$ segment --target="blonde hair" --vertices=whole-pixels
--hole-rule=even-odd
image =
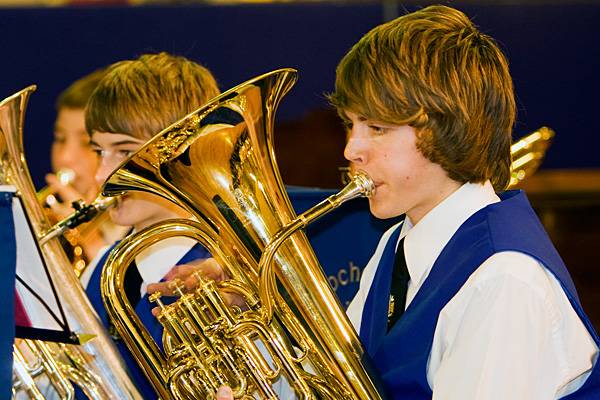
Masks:
[[[127,134],[137,138],[147,140],[160,131],[198,108],[220,93],[216,82],[209,70],[199,64],[180,56],[174,56],[163,52],[158,54],[145,54],[136,59],[118,62],[112,65],[91,96],[86,109],[86,128],[90,134],[95,131]]]
[[[365,35],[345,56],[337,67],[335,92],[329,98],[342,114],[344,109],[372,119],[399,125],[410,125],[416,129],[418,137],[417,146],[424,156],[443,167],[451,178],[460,182],[482,182],[489,179],[498,191],[505,189],[510,177],[510,149],[512,128],[515,120],[515,106],[512,81],[509,72],[507,60],[492,38],[480,32],[463,12],[444,6],[430,6],[377,27]]]

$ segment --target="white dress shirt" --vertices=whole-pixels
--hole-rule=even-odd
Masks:
[[[146,293],[146,288],[149,283],[155,283],[160,281],[181,259],[196,244],[195,240],[185,237],[176,236],[162,240],[137,255],[135,259],[138,270],[143,281],[140,289],[142,298]],[[113,246],[105,246],[99,250],[97,254],[84,271],[80,278],[83,287],[86,288],[96,267],[107,251],[111,250]]]
[[[446,400],[508,400],[557,399],[575,391],[585,382],[597,357],[598,348],[574,310],[554,275],[532,257],[518,252],[501,252],[493,255],[482,263],[440,313],[427,366],[428,382],[433,391],[433,399]],[[408,286],[406,306],[413,300],[442,250],[463,222],[480,209],[499,200],[489,182],[485,184],[466,184],[433,209],[414,226],[408,218],[401,228],[400,239],[405,238],[404,246],[407,265],[411,279]],[[363,272],[358,293],[349,306],[347,313],[358,332],[360,328],[363,308],[385,246],[397,224],[384,234],[373,256]]]

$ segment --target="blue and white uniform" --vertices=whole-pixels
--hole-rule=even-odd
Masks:
[[[387,231],[363,274],[359,291],[348,309],[348,314],[381,376],[391,398],[405,399],[481,400],[558,399],[600,399],[600,369],[597,365],[599,338],[582,310],[569,274],[522,192],[507,192],[498,199],[490,183],[464,185],[432,210],[414,227],[409,219]],[[397,243],[403,236],[407,264],[411,278],[408,289],[406,311],[390,331],[386,333],[391,274]]]

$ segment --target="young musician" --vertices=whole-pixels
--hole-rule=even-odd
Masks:
[[[50,206],[62,219],[74,211],[72,210],[70,202],[80,199],[89,202],[95,199],[98,192],[98,187],[94,178],[97,166],[97,157],[89,145],[90,140],[85,127],[85,108],[90,96],[105,73],[105,69],[99,69],[75,81],[58,96],[56,103],[57,114],[54,127],[54,138],[51,149],[51,162],[53,173],[47,175],[46,180],[49,188],[60,196],[63,201],[62,203],[53,202]],[[61,171],[68,171],[74,176],[70,179],[62,179],[58,176]]]
[[[331,98],[348,127],[348,142],[344,153],[354,169],[365,171],[375,182],[375,192],[369,200],[371,212],[380,219],[405,215],[404,220],[384,234],[362,276],[360,289],[347,312],[384,383],[388,396],[394,399],[486,400],[493,399],[600,399],[600,369],[597,365],[599,339],[580,306],[571,278],[522,191],[503,192],[509,181],[511,132],[516,114],[513,89],[506,59],[493,39],[479,31],[462,12],[443,6],[431,6],[379,26],[364,36],[344,57],[337,68],[336,89]],[[230,391],[224,387],[217,398],[230,399]]]
[[[54,138],[51,149],[51,157],[52,173],[46,175],[47,187],[39,193],[40,199],[48,209],[51,222],[56,223],[74,212],[72,201],[82,200],[88,203],[96,198],[99,188],[95,180],[97,165],[97,156],[90,147],[90,139],[85,128],[85,107],[90,96],[105,73],[105,69],[99,69],[75,81],[60,94],[56,101],[57,114],[54,127]],[[125,233],[123,229],[112,224],[106,216],[100,216],[91,224],[86,224],[65,234],[64,247],[76,270],[82,271],[86,266],[104,246],[111,244]]]
[[[130,155],[138,149],[155,134],[194,110],[219,93],[215,79],[206,68],[185,58],[161,53],[143,55],[135,60],[122,61],[112,65],[90,98],[86,111],[86,126],[91,138],[92,149],[98,154],[99,163],[96,179],[99,185]],[[162,242],[136,257],[136,266],[130,267],[125,277],[127,296],[142,321],[160,346],[163,328],[151,315],[152,307],[146,296],[146,284],[160,281],[174,265],[208,257],[206,250],[189,239],[173,238]],[[109,212],[114,223],[132,227],[135,232],[157,222],[170,218],[187,217],[187,213],[171,203],[155,195],[137,192],[124,194]],[[90,276],[86,291],[99,316],[107,327],[111,328],[100,294],[100,280],[102,269],[107,257],[108,251]],[[154,391],[122,341],[117,340],[117,344],[145,398],[156,398]]]

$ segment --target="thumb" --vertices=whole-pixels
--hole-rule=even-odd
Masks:
[[[218,390],[216,394],[216,399],[219,400],[233,400],[233,396],[231,388],[227,386],[223,386],[218,389]]]

